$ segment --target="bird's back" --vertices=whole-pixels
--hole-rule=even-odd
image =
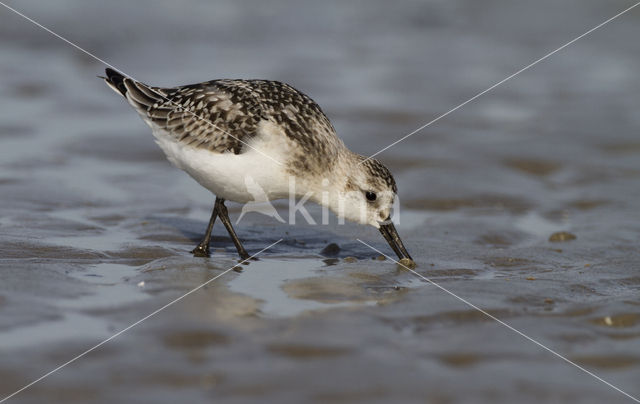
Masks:
[[[125,96],[147,122],[158,129],[165,131],[182,144],[204,149],[218,153],[232,152],[238,154],[247,151],[247,143],[259,133],[260,123],[264,121],[272,122],[282,129],[284,134],[299,146],[301,153],[309,155],[323,153],[330,157],[339,151],[343,146],[329,120],[320,108],[311,98],[287,84],[278,81],[258,80],[214,80],[201,83],[170,88],[152,87],[126,77],[108,68],[106,81],[113,88]]]

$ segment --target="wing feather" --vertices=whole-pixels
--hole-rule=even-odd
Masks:
[[[127,77],[111,69],[107,69],[106,81],[112,88],[125,96],[129,102],[150,125],[167,133],[179,142],[221,153],[230,152],[241,153],[247,150],[247,142],[258,133],[260,121],[268,121],[281,127],[286,135],[298,144],[305,161],[319,151],[329,156],[335,155],[343,145],[328,119],[317,104],[307,96],[288,85],[277,81],[255,80],[215,80],[192,85],[169,88],[152,87]],[[306,169],[308,165],[304,164],[299,168]]]

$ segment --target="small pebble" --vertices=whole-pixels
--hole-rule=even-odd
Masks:
[[[338,255],[341,250],[341,248],[335,243],[330,243],[320,251],[321,254],[327,256],[333,256]]]
[[[344,261],[348,263],[353,263],[358,261],[357,258],[350,256],[344,258]]]
[[[574,234],[568,232],[562,231],[551,234],[549,238],[550,243],[551,242],[563,242],[567,241],[574,240],[577,238]]]
[[[526,280],[536,280],[536,278],[534,277],[527,277]]]
[[[381,261],[387,260],[385,259],[387,258],[383,255],[379,255],[375,257],[376,260]]]
[[[143,287],[145,286],[145,282],[144,281],[140,281],[137,285],[139,287]]]

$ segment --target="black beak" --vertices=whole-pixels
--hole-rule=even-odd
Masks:
[[[406,249],[396,230],[394,224],[389,217],[385,222],[385,224],[380,224],[380,231],[386,240],[397,255],[399,259],[407,258],[413,261]]]

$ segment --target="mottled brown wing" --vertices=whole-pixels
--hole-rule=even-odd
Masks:
[[[321,156],[333,158],[343,146],[329,120],[318,105],[309,97],[285,83],[266,80],[216,80],[173,88],[152,87],[133,80],[111,69],[107,69],[106,81],[112,88],[126,97],[129,102],[154,129],[162,130],[185,144],[218,152],[233,152],[238,154],[247,149],[247,142],[256,135],[262,120],[267,120],[281,127],[284,134],[299,146],[298,156],[291,156],[301,162],[300,169],[307,169],[313,164],[305,164]]]
[[[178,141],[188,145],[221,153],[228,152],[240,153],[252,136],[256,134],[258,123],[264,118],[258,101],[250,96],[238,98],[235,93],[229,91],[224,84],[214,81],[172,88],[163,88],[151,87],[139,82],[125,78],[126,97],[142,116],[157,129],[164,130]]]

